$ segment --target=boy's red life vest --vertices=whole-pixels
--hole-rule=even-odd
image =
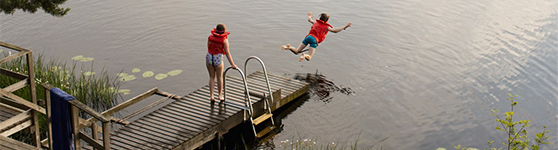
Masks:
[[[218,31],[214,28],[213,30],[212,28],[211,34],[208,38],[208,53],[212,54],[213,55],[218,54],[220,53],[225,54],[224,47],[224,43],[225,39],[227,39],[230,33],[225,31],[225,32],[221,34],[216,32]]]
[[[316,39],[318,44],[322,42],[325,38],[328,32],[328,27],[333,27],[329,24],[328,23],[318,19],[312,26],[310,31],[308,35],[312,36]]]

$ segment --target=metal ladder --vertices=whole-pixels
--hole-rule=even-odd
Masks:
[[[245,60],[244,71],[247,65],[250,60],[254,59],[258,61],[262,67],[264,74],[267,87],[269,94],[264,93],[263,96],[264,103],[263,108],[268,111],[255,119],[253,117],[253,107],[250,98],[250,93],[248,87],[247,80],[247,76],[240,69],[236,69],[241,76],[243,81],[245,93],[244,121],[246,121],[248,117],[251,123],[254,135],[258,138],[262,137],[274,129],[275,129],[275,123],[274,125],[273,115],[271,111],[271,103],[273,102],[273,98],[272,91],[270,87],[269,81],[265,65],[261,59],[255,56],[250,56]],[[264,122],[264,121],[270,119],[271,119],[272,126],[264,128],[261,132],[257,132],[255,126]],[[224,101],[226,101],[227,96],[226,79],[226,75],[229,70],[234,68],[230,67],[225,70],[223,77],[223,87]]]

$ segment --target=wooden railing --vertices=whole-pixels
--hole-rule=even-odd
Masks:
[[[2,68],[0,68],[0,75],[4,75],[16,79],[20,81],[4,88],[0,88],[0,104],[5,108],[11,109],[21,113],[11,118],[0,123],[0,135],[6,137],[27,128],[31,128],[31,131],[34,137],[36,148],[40,148],[40,141],[38,114],[41,113],[46,114],[46,110],[43,108],[37,105],[37,101],[35,91],[34,72],[32,51],[13,45],[4,42],[0,42],[0,46],[17,51],[15,54],[0,59],[0,64],[2,64],[20,57],[26,56],[28,75],[24,75],[13,71]],[[12,93],[12,92],[23,88],[25,87],[29,87],[30,93],[30,100],[26,100]]]
[[[83,140],[90,145],[97,149],[110,150],[110,132],[109,132],[111,120],[89,107],[77,100],[74,99],[69,101],[70,107],[70,115],[72,122],[75,149],[77,150],[81,149],[81,140]],[[96,125],[96,121],[91,121],[87,127],[90,127],[92,132],[92,137],[81,131],[85,127],[79,124],[84,124],[85,120],[79,117],[80,111],[90,115],[97,120],[101,122],[102,126],[101,131],[99,131],[99,127]],[[45,98],[47,102],[47,117],[50,118],[51,116],[50,95],[50,91],[53,87],[46,83],[41,85],[45,88]],[[53,135],[49,134],[48,142],[50,146],[48,147],[52,150],[52,136]],[[52,125],[49,121],[48,126],[50,133],[52,132]],[[99,140],[98,132],[102,132],[102,141]]]

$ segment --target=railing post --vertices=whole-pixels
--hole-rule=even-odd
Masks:
[[[102,123],[103,133],[103,145],[105,149],[106,150],[110,150],[110,133],[109,128],[110,122],[104,122]]]
[[[91,126],[90,126],[92,130],[92,137],[94,140],[98,140],[99,139],[98,136],[98,132],[99,132],[97,128],[97,123],[95,122],[91,122]]]
[[[47,120],[48,132],[47,130],[48,136],[48,142],[49,150],[53,150],[53,144],[52,137],[53,139],[52,132],[52,124],[51,120],[52,114],[51,105],[50,92],[48,88],[47,88],[44,83],[43,86],[44,92],[46,104],[46,112]]]
[[[68,105],[71,105],[71,113],[72,123],[74,143],[75,150],[80,150],[81,148],[80,140],[79,135],[79,109],[75,106],[70,104]]]

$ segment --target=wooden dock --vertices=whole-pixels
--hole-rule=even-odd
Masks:
[[[209,99],[209,87],[205,86],[185,96],[178,96],[162,92],[155,92],[155,94],[175,99],[173,102],[134,121],[122,127],[110,135],[111,149],[194,149],[212,140],[225,133],[230,129],[244,122],[244,102],[243,83],[241,78],[232,76],[227,77],[227,100],[224,102],[211,102]],[[268,74],[273,93],[277,97],[271,105],[272,111],[284,105],[307,92],[310,86],[307,83],[275,75]],[[263,93],[267,91],[265,84],[263,72],[259,71],[249,75],[247,79],[254,111],[254,115],[258,116],[264,113],[262,96],[257,93]]]
[[[97,112],[79,101],[74,99],[69,101],[71,122],[73,130],[74,144],[79,149],[194,149],[216,138],[220,137],[234,127],[246,121],[253,123],[254,136],[259,138],[264,136],[276,127],[258,127],[260,131],[256,131],[256,126],[261,123],[269,121],[273,124],[273,111],[281,107],[308,92],[309,88],[308,83],[279,76],[265,73],[265,66],[259,58],[252,56],[246,60],[245,67],[249,60],[254,59],[259,61],[264,71],[258,71],[244,77],[243,71],[237,70],[241,76],[226,76],[225,83],[226,101],[209,101],[209,86],[202,87],[184,96],[180,96],[162,91],[156,87],[103,112]],[[0,46],[6,48],[17,51],[18,53],[0,59],[0,64],[13,60],[19,57],[26,57],[28,74],[24,75],[0,67],[0,75],[18,79],[18,82],[6,87],[0,87],[0,149],[52,149],[52,132],[50,119],[46,123],[48,127],[48,138],[40,139],[39,131],[38,114],[44,114],[47,118],[51,117],[50,91],[53,87],[46,83],[42,84],[45,94],[44,106],[37,105],[32,55],[32,51],[0,41]],[[114,114],[153,95],[163,96],[162,98],[122,118],[114,118]],[[35,136],[33,144],[28,144],[9,138],[8,136],[26,129]],[[29,101],[11,93],[27,86],[31,92]],[[154,108],[161,104],[167,104],[155,110],[132,121],[127,120]],[[118,123],[124,126],[111,132],[109,128],[112,123]],[[81,118],[87,114],[91,118]],[[268,77],[269,84],[265,83]],[[164,103],[172,99],[170,103]]]

